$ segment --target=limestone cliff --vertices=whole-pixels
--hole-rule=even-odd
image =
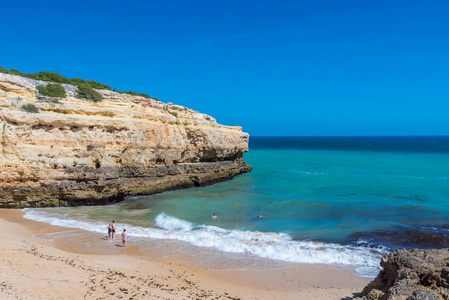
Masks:
[[[58,101],[38,94],[35,86],[47,83],[16,76],[0,73],[0,207],[29,207],[103,204],[123,200],[127,195],[150,194],[172,189],[205,185],[228,179],[252,169],[243,161],[242,154],[248,150],[249,135],[237,126],[224,126],[217,123],[212,117],[181,106],[104,90],[99,90],[104,100],[97,103],[75,98],[76,87],[64,84],[68,97]],[[30,113],[23,109],[23,105],[33,103],[38,109],[39,113]]]

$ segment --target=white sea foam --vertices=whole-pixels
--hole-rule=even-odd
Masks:
[[[186,221],[175,218],[167,215],[163,213],[161,213],[155,218],[155,222],[158,227],[169,230],[174,231],[191,231],[193,227],[191,223]]]
[[[351,246],[310,241],[294,241],[289,235],[281,233],[269,233],[238,230],[229,230],[214,226],[206,225],[195,226],[189,222],[162,213],[155,218],[155,224],[160,228],[150,228],[135,226],[127,224],[120,224],[122,228],[126,228],[129,236],[144,237],[156,239],[169,239],[187,242],[195,246],[213,248],[221,251],[235,253],[249,253],[260,257],[298,263],[319,264],[329,264],[353,266],[361,276],[372,277],[376,276],[380,268],[379,263],[382,256],[386,253],[387,249],[378,248],[362,245]],[[79,228],[86,230],[105,233],[105,224],[97,221],[72,219],[33,209],[25,209],[25,218],[48,223],[59,226]]]

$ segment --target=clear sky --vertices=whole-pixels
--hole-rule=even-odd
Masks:
[[[109,84],[113,88],[146,93],[163,101],[183,105],[215,117],[220,124],[239,125],[253,136],[268,135],[449,135],[449,1],[375,1],[353,0],[268,1],[222,0],[188,1],[154,0],[28,1],[3,1],[1,6],[0,45],[0,66],[29,73],[48,71]]]

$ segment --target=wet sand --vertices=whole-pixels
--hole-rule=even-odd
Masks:
[[[0,209],[1,242],[0,247],[0,299],[351,299],[355,293],[360,292],[371,279],[357,276],[351,271],[318,265],[296,265],[292,268],[271,270],[232,270],[224,271],[210,270],[171,258],[145,253],[135,244],[122,249],[119,236],[113,241],[107,241],[107,237],[97,233],[83,232],[78,229],[60,227],[25,219],[21,210]],[[36,238],[53,234],[70,236],[70,232],[77,232],[73,239],[55,239],[54,241]],[[86,248],[86,239],[92,242],[99,241],[97,247]]]

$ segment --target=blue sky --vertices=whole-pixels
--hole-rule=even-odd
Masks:
[[[2,2],[2,25],[0,29],[0,66],[25,72],[51,71],[70,76],[107,83],[114,88],[146,93],[163,101],[183,105],[215,117],[221,124],[232,125],[238,124],[253,136],[268,135],[449,135],[449,2],[445,1],[235,1],[150,1],[19,1]]]

